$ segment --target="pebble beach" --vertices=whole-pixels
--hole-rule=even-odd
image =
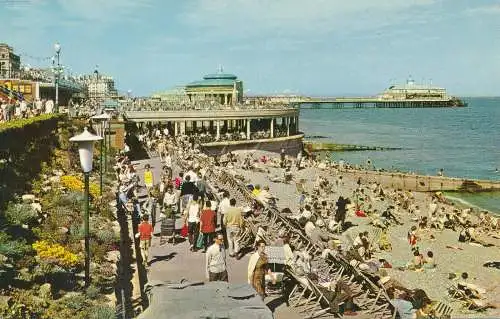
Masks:
[[[459,231],[448,229],[439,230],[432,228],[418,230],[419,246],[422,253],[432,250],[437,267],[419,272],[411,270],[398,270],[398,266],[403,266],[412,260],[412,254],[408,245],[407,234],[411,226],[417,225],[419,217],[428,216],[428,208],[432,198],[432,194],[420,192],[412,192],[413,204],[420,207],[419,213],[411,215],[409,211],[400,209],[397,216],[401,224],[393,224],[387,229],[393,251],[375,250],[374,257],[383,258],[393,265],[393,269],[386,269],[388,275],[410,289],[423,289],[431,299],[444,302],[455,308],[454,317],[481,318],[500,318],[500,309],[490,309],[480,312],[464,309],[461,302],[453,299],[448,294],[448,288],[457,283],[448,278],[450,273],[468,273],[470,282],[487,290],[483,297],[494,305],[500,304],[500,269],[492,267],[484,267],[485,262],[500,261],[500,239],[492,233],[479,233],[478,238],[489,247],[474,243],[462,243],[458,241]],[[324,168],[316,163],[311,162],[303,169],[292,168],[293,181],[289,183],[272,182],[270,177],[283,175],[283,170],[269,162],[265,164],[257,163],[258,170],[245,170],[234,166],[231,171],[236,175],[243,177],[246,182],[254,185],[269,186],[271,194],[278,199],[277,206],[281,209],[289,207],[293,213],[299,209],[299,193],[295,182],[302,181],[306,192],[311,192],[318,177],[323,177],[334,183],[338,176],[342,176],[342,172],[329,168]],[[373,232],[375,228],[370,222],[372,217],[359,217],[354,214],[354,210],[350,208],[346,221],[354,225],[338,236],[340,240],[347,243],[363,231]],[[352,197],[354,190],[358,187],[355,175],[350,174],[344,176],[336,191],[331,194],[329,200],[336,201],[339,196]],[[265,157],[279,159],[278,154],[261,151],[241,151],[236,152],[241,159],[249,154],[255,159]],[[390,205],[390,200],[385,202],[373,201],[373,209],[383,210],[384,206]],[[457,208],[448,203],[439,203],[439,209],[453,210]],[[370,181],[361,180],[361,187],[369,187]],[[478,223],[478,216],[472,215],[470,219]],[[389,187],[384,186],[385,191],[390,193]]]

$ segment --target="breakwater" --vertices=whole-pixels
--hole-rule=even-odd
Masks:
[[[476,180],[437,176],[432,176],[408,174],[376,171],[344,170],[342,174],[351,176],[355,178],[361,178],[364,183],[369,182],[376,182],[386,187],[411,191],[431,192],[436,191],[460,191],[469,192],[492,191],[496,191],[500,190],[500,182],[488,180]]]
[[[374,151],[395,150],[401,150],[402,148],[391,147],[371,146],[367,146],[351,144],[324,143],[306,142],[304,144],[305,149],[310,152],[331,151],[337,151],[335,152],[344,151],[363,151],[370,150]]]

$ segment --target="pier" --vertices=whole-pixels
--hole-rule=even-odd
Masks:
[[[468,105],[458,99],[451,97],[447,99],[440,98],[436,99],[386,99],[379,97],[330,97],[326,96],[322,97],[294,96],[281,96],[259,96],[247,97],[244,99],[250,103],[273,104],[285,104],[299,108],[306,109],[333,109],[356,108],[425,108],[448,107],[463,107]]]

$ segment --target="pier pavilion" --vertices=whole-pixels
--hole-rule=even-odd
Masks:
[[[216,74],[208,74],[204,76],[202,80],[189,83],[185,87],[185,92],[190,102],[197,102],[208,101],[218,103],[224,105],[233,105],[241,103],[243,100],[243,82],[236,77],[238,76],[224,72],[221,66]]]

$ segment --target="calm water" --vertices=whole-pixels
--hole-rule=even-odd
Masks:
[[[339,143],[402,148],[402,150],[386,151],[345,152],[332,154],[335,160],[343,159],[351,163],[362,164],[369,158],[377,168],[396,169],[434,175],[443,167],[446,176],[500,180],[500,174],[494,171],[500,168],[500,98],[465,98],[469,105],[465,108],[384,109],[301,109],[300,128],[309,136],[319,135],[327,137],[318,141],[329,141]],[[500,193],[487,195],[469,195],[453,194],[453,196],[492,211],[500,212]]]

